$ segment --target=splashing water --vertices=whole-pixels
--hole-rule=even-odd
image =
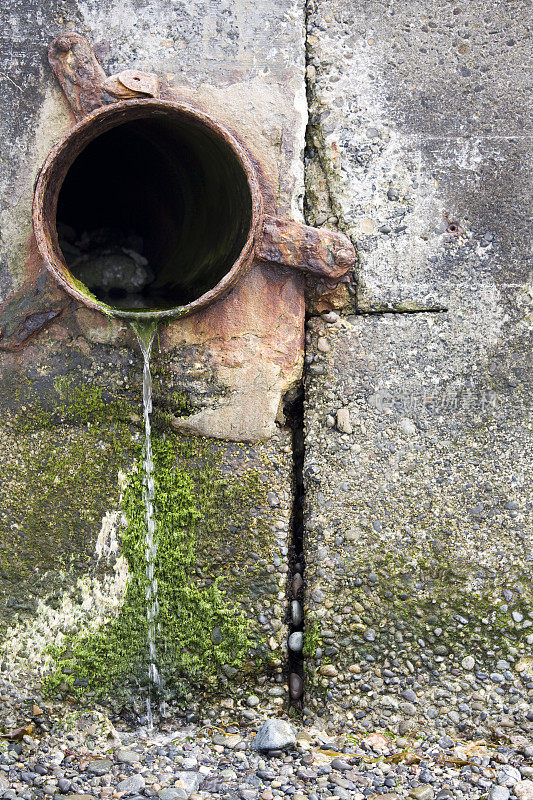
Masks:
[[[155,479],[151,436],[152,386],[150,367],[150,358],[153,342],[157,328],[155,323],[149,324],[132,323],[132,327],[136,333],[143,356],[143,401],[144,423],[143,472],[143,498],[145,510],[145,523],[146,595],[146,609],[148,626],[149,682],[147,701],[147,725],[149,730],[153,729],[152,692],[154,688],[160,694],[162,686],[161,678],[157,666],[156,634],[159,611],[157,578],[154,573],[157,555],[157,544],[155,540],[156,522],[154,505],[155,501]]]

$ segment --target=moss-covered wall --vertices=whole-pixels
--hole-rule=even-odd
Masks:
[[[308,648],[313,654],[306,664],[309,710],[327,717],[339,715],[351,724],[404,731],[429,727],[476,735],[509,735],[514,730],[527,730],[532,676],[533,610],[530,574],[531,542],[531,511],[527,499],[527,458],[528,424],[523,411],[529,400],[525,382],[510,388],[504,378],[511,366],[527,359],[524,337],[510,335],[503,354],[499,345],[475,350],[476,329],[447,315],[391,315],[353,316],[335,321],[311,319],[308,356],[312,352],[314,373],[307,381],[306,515],[307,603]],[[468,348],[476,357],[466,365]]]
[[[9,652],[18,654],[13,662],[14,681],[44,682],[51,697],[73,697],[82,702],[114,698],[117,706],[135,697],[126,676],[136,676],[138,694],[146,664],[144,570],[143,543],[142,495],[138,467],[143,435],[141,392],[142,359],[132,332],[105,320],[98,330],[116,338],[112,344],[95,341],[94,328],[80,327],[73,314],[63,322],[75,332],[63,336],[60,357],[53,327],[42,334],[30,350],[4,356],[7,379],[2,392],[2,515],[0,591],[1,624],[6,635],[3,652],[9,663]],[[170,421],[201,404],[204,385],[190,365],[199,357],[186,351],[161,354],[156,342],[152,359],[154,411],[152,417],[158,482],[157,515],[169,537],[160,540],[160,586],[182,586],[183,598],[168,600],[165,612],[170,631],[163,630],[159,641],[169,697],[190,708],[209,697],[242,695],[242,683],[261,694],[281,680],[285,657],[284,593],[287,574],[291,474],[290,437],[282,431],[268,443],[255,445],[219,442],[175,433]],[[129,565],[129,589],[102,617],[93,583],[89,600],[84,580],[110,582],[123,549]],[[126,527],[117,524],[115,534],[123,546],[108,564],[95,551],[104,518],[120,509],[129,521]],[[39,621],[50,623],[53,608],[55,652],[42,670],[42,652],[20,643],[39,630]],[[121,636],[129,642],[127,664],[98,649],[96,642],[118,642]],[[87,608],[82,616],[74,614],[67,597]],[[207,395],[221,393],[214,381],[206,383]],[[113,619],[118,629],[114,639],[108,636]],[[19,655],[30,651],[25,665]],[[178,512],[185,502],[189,511]]]

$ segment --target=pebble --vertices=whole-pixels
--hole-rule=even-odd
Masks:
[[[75,793],[68,796],[69,800],[95,800],[94,796],[89,794],[77,793]]]
[[[298,626],[302,624],[303,620],[303,610],[301,605],[299,601],[293,600],[291,603],[291,616],[293,625]]]
[[[125,792],[127,794],[133,794],[138,793],[145,788],[145,780],[143,776],[139,774],[135,774],[126,778],[120,782],[117,786],[117,790],[121,792]]]
[[[105,759],[98,759],[100,760],[91,761],[87,766],[87,771],[93,774],[98,776],[102,776],[110,772],[113,766],[113,762],[109,760]]]
[[[402,702],[424,711],[418,678],[398,686],[393,665],[380,668],[381,680],[387,683],[386,701],[378,708],[384,723],[376,728],[366,714],[372,702],[372,678],[368,675],[370,662],[363,658],[350,673],[369,683],[368,704],[346,708],[346,725],[342,728],[315,718],[312,723],[306,709],[306,722],[299,721],[296,731],[287,719],[273,714],[260,724],[257,717],[255,698],[266,715],[270,702],[286,695],[286,684],[259,685],[257,694],[234,698],[230,715],[221,707],[221,715],[211,722],[209,717],[186,725],[174,719],[170,735],[154,731],[147,740],[136,730],[125,729],[120,734],[100,717],[101,729],[82,716],[80,725],[58,734],[57,730],[18,742],[0,742],[0,796],[5,800],[85,800],[109,800],[120,795],[128,800],[243,800],[295,800],[299,797],[311,800],[407,800],[533,800],[533,769],[527,762],[533,751],[526,736],[511,734],[512,745],[500,746],[495,742],[480,745],[480,753],[468,755],[466,766],[461,766],[465,744],[444,732],[439,736],[404,725],[405,739],[385,732],[388,717]],[[319,673],[326,689],[346,679],[333,664],[321,664]],[[439,688],[434,702],[450,702],[450,692]],[[323,630],[323,649],[337,643],[328,630]],[[444,750],[459,760],[442,761]],[[242,725],[229,716],[242,714]],[[506,671],[503,660],[497,668]],[[113,751],[112,760],[103,756]],[[383,753],[385,761],[374,759]],[[447,715],[439,717],[446,724]]]
[[[336,677],[338,674],[338,672],[334,665],[330,664],[325,665],[321,666],[319,671],[321,675],[329,677]]]
[[[253,741],[252,746],[254,750],[262,751],[277,750],[285,750],[294,747],[296,743],[296,735],[291,725],[286,721],[279,719],[271,719],[264,722],[258,731]]]
[[[115,758],[119,763],[132,764],[138,763],[140,761],[140,757],[138,753],[132,750],[130,750],[123,748],[119,748],[115,753]]]
[[[260,702],[260,698],[253,694],[248,696],[246,701],[248,706],[252,708],[258,706]]]
[[[405,418],[401,420],[399,426],[401,431],[405,434],[409,436],[413,436],[416,432],[416,427],[414,423],[411,419]]]
[[[196,792],[203,780],[203,777],[200,772],[194,771],[180,771],[176,773],[176,783],[183,788],[190,794]]]
[[[158,791],[158,797],[162,800],[181,800],[186,794],[185,790],[178,788],[166,788]]]
[[[488,800],[508,800],[510,796],[510,791],[506,788],[502,786],[492,786],[489,792],[488,796]]]
[[[533,800],[533,781],[528,779],[518,781],[514,786],[514,792],[518,800]]]
[[[333,770],[346,771],[351,769],[350,765],[343,759],[337,757],[331,761],[330,765]]]
[[[349,434],[353,433],[353,428],[350,419],[349,408],[344,407],[337,410],[336,415],[337,429],[342,433]]]
[[[434,796],[434,790],[429,786],[420,786],[411,789],[410,793],[410,797],[416,800],[433,800]]]
[[[289,687],[291,698],[298,699],[302,696],[303,692],[304,683],[302,678],[296,673],[291,673],[289,677]]]
[[[514,786],[521,778],[520,771],[511,765],[505,764],[498,773],[496,777],[496,783],[501,786],[510,787]]]
[[[454,741],[450,736],[446,735],[439,738],[437,744],[443,749],[449,749],[453,747]]]
[[[473,671],[475,666],[475,659],[471,656],[465,656],[467,657],[463,658],[461,664],[464,669],[468,671]]]
[[[303,579],[300,573],[296,573],[293,577],[291,585],[291,588],[293,596],[296,597],[303,585]]]
[[[303,648],[303,632],[297,631],[292,633],[289,637],[288,642],[288,646],[291,651],[296,652],[301,652]]]

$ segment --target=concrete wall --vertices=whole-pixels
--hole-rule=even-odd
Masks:
[[[304,166],[307,222],[342,229],[359,250],[357,272],[330,302],[310,299],[305,375],[306,715],[322,715],[330,726],[444,729],[475,735],[525,728],[531,720],[532,664],[527,415],[530,397],[528,351],[531,316],[525,246],[529,208],[524,66],[528,32],[526,2],[467,3],[328,2],[210,3],[31,3],[5,6],[0,58],[4,108],[1,125],[2,236],[0,282],[4,331],[13,331],[40,269],[31,255],[30,203],[34,178],[48,150],[72,122],[45,59],[49,40],[69,28],[88,36],[108,75],[126,68],[153,70],[238,130],[261,160],[272,184],[279,212],[298,218],[303,208]],[[61,316],[19,350],[2,351],[3,473],[1,608],[3,619],[17,623],[10,639],[15,677],[28,669],[27,640],[37,641],[54,614],[49,603],[37,623],[31,622],[37,600],[53,590],[58,608],[79,576],[91,569],[102,517],[118,504],[117,471],[132,464],[131,438],[139,435],[140,359],[130,332],[70,303]],[[260,476],[265,495],[251,513],[265,531],[259,554],[246,524],[230,522],[255,577],[241,581],[236,568],[217,556],[215,563],[251,623],[257,647],[272,650],[272,680],[255,685],[263,706],[282,702],[292,457],[288,429],[279,426],[268,443],[246,446],[208,443],[228,478],[249,471]],[[267,407],[265,387],[275,385],[278,398],[285,384],[257,350],[231,351],[223,371],[191,335],[172,326],[163,337],[155,389],[161,432],[182,401],[169,394],[184,391],[193,412],[217,408],[238,383],[229,379],[237,362],[244,387],[261,371],[259,397],[241,395],[232,410]],[[91,415],[82,411],[89,399],[75,387],[96,386]],[[226,511],[215,539],[224,553]],[[99,391],[114,415],[103,419]],[[306,94],[310,114],[305,159]]]
[[[304,14],[300,3],[276,1],[260,11],[254,5],[229,2],[205,3],[55,2],[44,5],[30,1],[4,5],[0,58],[3,99],[0,145],[1,224],[0,265],[2,413],[2,500],[0,546],[0,624],[13,626],[4,641],[4,655],[15,684],[32,686],[46,669],[44,649],[51,639],[117,613],[125,585],[112,562],[104,571],[94,556],[98,538],[108,538],[119,507],[119,470],[130,471],[142,430],[141,385],[142,359],[130,328],[83,307],[47,281],[31,235],[31,202],[35,177],[49,149],[74,124],[71,113],[47,62],[47,46],[59,33],[74,30],[88,38],[108,75],[130,68],[156,72],[182,98],[196,102],[224,124],[236,128],[269,180],[277,213],[302,219],[304,137],[307,116],[304,71]],[[210,582],[216,575],[232,604],[245,615],[254,645],[245,667],[247,692],[253,690],[274,705],[283,702],[287,685],[281,673],[286,651],[285,601],[292,470],[290,433],[273,423],[281,395],[300,372],[303,298],[291,309],[285,333],[279,334],[280,318],[267,319],[269,302],[260,292],[270,279],[267,270],[256,277],[256,311],[250,331],[242,313],[213,335],[214,347],[203,346],[210,334],[196,332],[187,322],[163,326],[153,359],[155,435],[170,437],[187,456],[182,463],[196,481],[199,511],[197,580]],[[225,406],[221,421],[241,439],[268,425],[269,442],[246,446],[175,433],[171,418],[206,414],[221,436],[220,407]],[[31,337],[19,328],[27,314],[54,308],[62,312]],[[283,372],[278,351],[269,361],[259,337],[269,337],[273,325],[276,347],[291,351],[291,367]],[[233,688],[243,682],[244,673],[229,666],[218,692],[231,708]],[[278,274],[269,284],[290,297],[301,297],[301,278]],[[191,707],[202,698],[191,695]]]
[[[306,484],[307,622],[318,636],[318,647],[306,670],[315,690],[308,693],[309,710],[365,727],[438,728],[486,735],[492,728],[506,733],[531,724],[532,660],[530,445],[529,439],[531,298],[526,245],[529,212],[527,106],[523,69],[528,36],[525,3],[401,4],[393,2],[335,3],[313,2],[308,21],[308,74],[311,107],[309,183],[309,220],[335,219],[358,245],[357,291],[341,317],[309,320],[306,391]]]

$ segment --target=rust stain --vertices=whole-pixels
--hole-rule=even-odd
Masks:
[[[288,219],[282,219],[268,216],[264,219],[262,235],[257,247],[257,254],[260,259],[284,265],[328,280],[341,278],[355,263],[355,250],[349,239],[341,233],[303,225]]]
[[[149,117],[154,112],[172,117],[191,119],[207,128],[225,141],[234,153],[246,175],[251,197],[251,221],[246,242],[232,266],[216,286],[195,300],[176,309],[148,312],[151,318],[160,319],[185,316],[209,305],[225,295],[249,269],[253,260],[255,241],[261,232],[263,215],[263,197],[253,164],[245,151],[231,133],[208,115],[185,103],[165,101],[152,98],[120,100],[111,105],[95,109],[81,119],[50,152],[37,179],[33,205],[33,226],[38,248],[46,266],[65,290],[89,307],[101,310],[99,302],[82,291],[73,279],[58,244],[55,217],[58,194],[66,174],[79,154],[88,143],[104,132],[126,121]],[[132,319],[140,316],[135,312],[114,310],[115,316]]]
[[[142,96],[158,98],[160,94],[159,79],[154,73],[146,73],[135,70],[126,70],[106,79],[103,84],[103,88],[114,97],[118,99],[126,99]]]
[[[228,296],[203,310],[168,327],[162,339],[163,350],[169,350],[183,343],[205,345],[218,364],[235,367],[248,363],[249,359],[258,357],[269,361],[290,373],[303,349],[305,312],[304,277],[288,270],[283,271],[272,265],[256,261],[249,272]]]
[[[91,47],[87,40],[79,34],[73,33],[64,33],[59,36],[51,43],[48,53],[48,59],[52,69],[77,119],[80,119],[103,104],[102,95],[102,87],[106,79],[105,73],[95,56]]]
[[[457,222],[451,221],[446,213],[444,213],[443,217],[447,225],[446,232],[453,235],[458,237],[465,233],[465,229]]]
[[[0,309],[0,351],[16,351],[26,347],[33,338],[58,318],[69,304],[70,300],[45,269],[37,278],[25,283],[22,287],[3,303]]]

